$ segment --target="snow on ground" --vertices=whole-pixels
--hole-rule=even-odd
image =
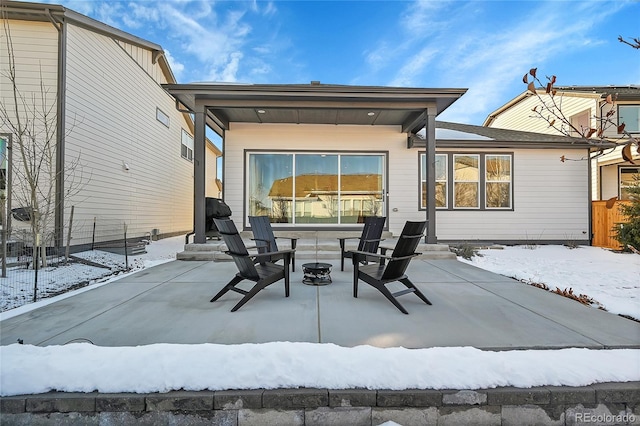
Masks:
[[[175,259],[176,253],[184,249],[184,235],[149,243],[146,247],[147,254],[128,257],[128,265],[123,255],[100,250],[90,250],[73,254],[73,256],[104,266],[98,267],[73,261],[55,266],[49,266],[38,270],[38,300],[49,298],[77,288],[107,283],[139,270]],[[32,302],[35,277],[35,270],[20,266],[7,269],[7,278],[0,278],[0,312],[10,310]]]
[[[0,347],[0,395],[34,394],[51,391],[120,393],[124,392],[147,393],[180,390],[268,389],[305,387],[337,389],[365,388],[370,389],[483,389],[501,386],[529,387],[547,385],[583,386],[598,382],[640,381],[640,350],[598,350],[580,349],[509,351],[491,352],[468,347],[414,349],[361,346],[350,348],[329,344],[274,342],[270,343],[233,345],[201,344],[191,345],[161,344],[133,347],[100,347],[85,343],[42,347],[16,344]]]
[[[511,246],[496,250],[492,249],[478,251],[481,256],[475,256],[469,261],[459,257],[460,260],[486,270],[517,279],[527,283],[545,284],[552,291],[557,289],[564,290],[572,289],[575,295],[583,294],[593,299],[597,308],[601,307],[612,313],[627,315],[640,320],[640,256],[632,253],[617,253],[597,247],[583,246],[574,248],[558,245],[533,245],[531,246]]]
[[[42,347],[14,344],[0,347],[0,395],[33,394],[54,390],[74,392],[164,392],[172,390],[204,390],[295,387],[393,389],[477,389],[501,386],[529,387],[547,385],[581,386],[601,382],[640,381],[640,349],[601,350],[579,349],[507,351],[494,352],[465,347],[416,349],[362,347],[346,348],[331,344],[272,342],[274,343],[231,345],[205,344],[189,345],[161,344],[133,347],[100,347],[85,343]],[[478,267],[529,282],[543,283],[552,288],[573,288],[574,293],[587,295],[612,312],[640,318],[640,255],[614,253],[591,247],[538,246],[534,249],[516,246],[497,250],[485,250],[468,262]],[[182,250],[184,236],[151,243],[138,261],[143,268],[174,259],[177,252]],[[43,305],[94,287],[89,287],[1,313],[0,321]]]

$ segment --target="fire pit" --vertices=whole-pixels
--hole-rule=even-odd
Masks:
[[[312,263],[307,263],[302,265],[303,273],[303,278],[302,282],[305,284],[318,286],[330,284],[332,281],[330,274],[332,265],[327,263],[321,263],[316,262]]]

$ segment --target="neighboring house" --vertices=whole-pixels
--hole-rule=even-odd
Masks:
[[[562,112],[576,128],[588,127],[597,128],[600,121],[612,108],[606,101],[607,96],[617,97],[613,119],[619,124],[625,122],[625,130],[637,137],[640,137],[640,86],[579,86],[557,87],[556,99],[561,101]],[[593,200],[606,200],[611,198],[628,199],[626,189],[632,181],[632,176],[640,172],[640,154],[633,148],[634,164],[623,160],[620,147],[592,160],[592,181],[591,192]],[[543,120],[533,116],[532,109],[536,106],[540,107],[540,101],[534,94],[527,90],[489,115],[483,124],[488,127],[556,134],[560,133]],[[603,136],[614,139],[620,138],[616,126],[612,126]],[[546,99],[550,98],[544,90],[539,90],[540,95]]]
[[[362,217],[372,215],[388,216],[387,230],[397,235],[407,220],[428,220],[426,242],[481,241],[500,243],[569,242],[588,244],[590,235],[589,204],[589,168],[586,162],[561,163],[561,155],[589,156],[589,144],[565,137],[448,123],[436,123],[436,117],[465,93],[466,89],[432,89],[326,85],[314,82],[308,85],[169,84],[164,87],[177,98],[180,109],[189,110],[195,117],[195,155],[197,160],[207,125],[221,136],[223,141],[224,199],[233,212],[232,217],[239,229],[250,230],[249,215],[270,215],[275,230],[295,232],[324,231],[328,237],[339,231],[355,231],[361,228]],[[195,170],[195,243],[204,243],[204,181]]]
[[[19,91],[28,98],[41,96],[41,82],[56,115],[55,140],[59,181],[56,190],[54,238],[58,246],[65,238],[71,209],[74,205],[72,245],[86,243],[87,228],[95,219],[99,226],[107,224],[119,232],[126,223],[129,238],[158,233],[165,236],[183,234],[193,229],[194,126],[190,115],[176,110],[175,100],[161,85],[176,82],[161,46],[116,29],[59,5],[3,1],[0,5],[2,15],[0,101],[11,111],[13,92],[7,76],[9,59],[6,47],[13,47]],[[206,165],[207,196],[220,196],[220,185],[217,181],[216,159],[222,153],[208,140],[197,160]],[[16,143],[7,123],[0,122],[0,137],[14,149],[8,150],[8,169],[14,168],[13,178],[8,172],[8,195],[15,194],[24,183],[15,172],[20,166]],[[17,205],[14,195],[9,208],[28,207]],[[77,159],[77,170],[68,170]]]

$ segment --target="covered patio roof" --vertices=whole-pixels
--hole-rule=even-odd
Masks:
[[[467,89],[453,88],[408,88],[369,86],[331,85],[323,84],[313,80],[310,84],[266,85],[215,83],[165,84],[164,88],[176,99],[176,108],[185,113],[193,114],[195,123],[194,142],[194,243],[205,243],[205,135],[207,126],[222,136],[224,152],[225,131],[230,130],[233,123],[264,123],[398,126],[399,132],[413,134],[424,128],[428,157],[435,158],[435,139],[436,117],[465,93]],[[427,180],[432,187],[428,193],[431,200],[427,213],[428,223],[426,241],[435,244],[435,166],[430,162],[427,171]],[[225,167],[225,160],[223,155],[223,170]]]
[[[178,109],[190,112],[206,109],[207,125],[222,136],[223,130],[228,130],[233,122],[255,123],[386,125],[400,125],[403,132],[415,132],[427,126],[427,109],[432,108],[436,117],[465,93],[467,89],[453,88],[405,88],[370,86],[331,85],[314,81],[309,84],[267,85],[212,83],[166,84],[165,89],[175,97]]]

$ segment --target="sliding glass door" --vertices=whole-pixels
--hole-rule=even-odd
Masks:
[[[248,157],[247,183],[248,203],[247,210],[249,215],[268,215],[273,223],[286,223],[294,225],[343,225],[361,223],[366,216],[382,216],[386,212],[385,199],[385,190],[386,174],[385,167],[386,155],[378,153],[305,153],[275,153],[249,152]]]

